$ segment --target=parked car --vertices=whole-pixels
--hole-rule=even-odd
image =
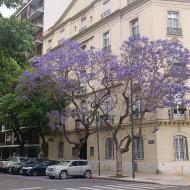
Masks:
[[[40,162],[31,166],[22,167],[23,174],[28,175],[36,176],[41,175],[45,175],[47,167],[50,166],[55,165],[59,163],[59,161],[51,160],[45,160],[47,161]]]
[[[13,157],[9,157],[6,161],[2,161],[2,165],[1,163],[2,167],[2,169],[5,171],[7,171],[10,165],[18,163],[21,163],[27,161],[28,158],[26,157],[17,157],[11,156]]]
[[[14,175],[19,174],[21,168],[30,164],[33,164],[34,162],[38,162],[39,159],[37,158],[28,158],[27,161],[19,163],[16,163],[9,166],[9,173],[12,174],[16,174]]]
[[[67,160],[69,161],[65,161],[61,162],[57,165],[47,167],[46,171],[46,175],[50,178],[52,179],[56,177],[61,179],[65,179],[69,176],[84,176],[86,178],[91,178],[92,169],[92,165],[89,161],[85,160]]]
[[[29,173],[28,173],[30,169],[31,168],[36,165],[41,163],[45,161],[47,161],[47,159],[37,158],[33,158],[32,160],[22,165],[19,169],[18,173],[21,175],[29,175]]]

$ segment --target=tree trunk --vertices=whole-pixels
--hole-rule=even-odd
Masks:
[[[24,145],[23,136],[21,130],[18,128],[13,127],[15,128],[13,128],[14,134],[15,135],[20,146],[19,149],[19,156],[25,156],[25,149]]]
[[[45,135],[41,133],[40,136],[42,140],[41,151],[42,149],[42,156],[43,158],[47,158],[48,156],[48,144],[45,139]]]
[[[116,175],[117,177],[121,177],[123,173],[122,172],[122,154],[120,150],[121,149],[116,147]]]

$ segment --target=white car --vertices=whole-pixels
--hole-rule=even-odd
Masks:
[[[6,161],[2,161],[2,165],[1,163],[2,167],[3,170],[8,170],[10,165],[18,163],[21,163],[27,161],[28,158],[24,157],[17,157],[11,156],[13,157],[9,157]]]
[[[83,176],[88,179],[91,178],[92,169],[92,165],[89,161],[85,160],[70,160],[61,162],[57,165],[55,165],[47,167],[46,171],[46,175],[50,178],[52,179],[56,177],[61,179],[65,179],[69,176]]]

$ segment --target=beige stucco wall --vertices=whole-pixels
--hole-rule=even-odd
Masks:
[[[189,129],[190,124],[188,121],[186,124],[186,122],[181,125],[179,122],[172,122],[170,123],[164,123],[159,127],[159,131],[157,133],[157,150],[158,156],[157,154],[158,162],[158,169],[160,173],[169,173],[183,175],[190,175],[190,161],[175,161],[174,159],[173,146],[173,138],[177,135],[181,135],[186,137],[188,142],[188,150],[190,150],[190,127]]]
[[[186,1],[168,1],[154,0],[146,1],[142,0],[143,4],[134,4],[134,6],[125,7],[127,1],[121,1],[110,0],[112,13],[120,8],[120,13],[115,13],[101,20],[102,8],[102,1],[98,1],[85,14],[87,21],[87,30],[79,33],[81,18],[80,16],[76,17],[74,16],[86,7],[90,5],[93,1],[92,0],[83,4],[84,1],[78,1],[65,17],[60,22],[61,26],[57,25],[46,33],[44,40],[44,48],[43,53],[47,52],[49,39],[52,39],[52,48],[55,48],[58,44],[60,30],[65,29],[65,38],[71,38],[87,45],[87,50],[90,46],[94,46],[100,50],[103,46],[103,33],[109,30],[111,33],[111,48],[114,54],[119,54],[122,42],[127,39],[131,35],[130,26],[130,21],[138,17],[140,33],[143,36],[148,36],[151,40],[170,38],[176,38],[181,41],[185,47],[190,48],[190,38],[189,34],[190,30],[189,16],[190,8],[190,3]],[[173,136],[182,134],[187,137],[189,152],[190,150],[190,130],[188,121],[184,123],[180,121],[182,120],[174,122],[168,121],[168,109],[158,109],[156,113],[147,114],[143,128],[144,146],[144,160],[137,161],[137,171],[147,173],[165,173],[190,175],[190,162],[186,161],[180,162],[174,161],[173,154]],[[179,12],[182,31],[182,36],[172,36],[167,35],[167,11],[177,11]],[[105,160],[105,141],[107,137],[111,136],[108,131],[101,131],[100,135],[101,167],[104,170],[111,170],[115,171],[115,160]],[[50,142],[49,157],[52,159],[57,159],[57,149],[59,141],[64,141],[64,159],[71,159],[72,145],[69,145],[63,137],[55,138],[55,142]],[[97,146],[96,133],[88,138],[88,144],[87,148],[88,158],[93,161],[95,168],[97,168]],[[131,169],[131,150],[127,153],[123,154],[123,168],[125,172],[129,172]],[[95,150],[94,158],[89,156],[90,146],[94,146]],[[118,111],[116,108],[112,113],[118,120]],[[127,129],[123,129],[118,136],[122,137],[127,131]],[[70,122],[69,128],[73,130],[72,122]],[[149,144],[150,139],[154,141],[154,144]],[[159,131],[153,133],[156,127]],[[84,11],[80,13],[84,15]]]

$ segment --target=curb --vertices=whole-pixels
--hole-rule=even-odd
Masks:
[[[126,182],[132,182],[141,183],[156,184],[162,184],[160,183],[157,182],[157,183],[153,181],[145,181],[141,180],[143,181],[137,180],[139,181],[127,179],[117,178],[111,177],[97,176],[92,176],[92,179],[99,179],[108,180],[112,180]]]

